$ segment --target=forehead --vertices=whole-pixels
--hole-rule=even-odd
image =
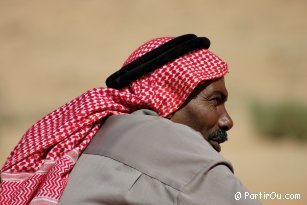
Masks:
[[[218,94],[222,94],[227,100],[228,94],[225,84],[224,77],[221,78],[216,79],[212,80],[209,80],[204,83],[197,86],[192,93],[188,97],[183,105],[185,105],[198,96],[205,96],[212,95],[216,93]]]
[[[196,87],[191,95],[191,96],[195,97],[200,94],[200,95],[207,94],[205,95],[211,94],[215,92],[217,92],[221,93],[226,96],[228,95],[228,94],[225,83],[224,77],[216,79],[212,80],[209,80],[204,83],[199,85]]]
[[[221,92],[225,95],[229,94],[227,92],[227,91],[225,83],[224,77],[218,79],[212,80],[204,84],[206,86],[201,90],[204,92],[209,93],[217,91]]]

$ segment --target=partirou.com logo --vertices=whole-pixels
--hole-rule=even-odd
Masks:
[[[272,191],[274,192],[261,192],[257,193],[241,192],[236,192],[234,196],[235,200],[297,200],[301,199],[301,194],[297,193],[284,193],[286,194],[279,193]]]

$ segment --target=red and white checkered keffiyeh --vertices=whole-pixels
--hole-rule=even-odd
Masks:
[[[207,49],[199,49],[183,56],[140,78],[127,87],[120,90],[108,88],[97,88],[90,90],[44,117],[33,125],[23,136],[20,141],[12,152],[1,170],[0,199],[0,204],[4,205],[9,204],[57,204],[67,183],[69,175],[80,154],[84,150],[100,127],[101,121],[108,115],[129,113],[141,108],[148,108],[156,112],[162,117],[167,117],[178,109],[193,90],[199,83],[209,79],[220,78],[228,72],[227,64]],[[124,64],[125,65],[172,39],[172,37],[165,37],[152,40],[144,44],[131,54]]]

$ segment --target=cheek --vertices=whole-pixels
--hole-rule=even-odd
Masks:
[[[205,103],[200,104],[202,105],[197,106],[197,110],[196,114],[198,123],[200,127],[199,129],[203,135],[206,135],[211,132],[216,130],[218,126],[218,122],[219,116],[217,107],[213,105],[209,102]]]
[[[201,119],[200,119],[205,129],[206,128],[208,130],[212,129],[212,128],[216,127],[216,126],[218,122],[218,115],[216,110],[214,109],[205,109],[203,110],[198,114],[201,115]]]
[[[201,105],[203,106],[192,106],[188,109],[189,115],[193,118],[193,122],[194,126],[197,131],[206,132],[207,132],[216,126],[218,119],[218,117],[217,110],[211,106],[205,105]]]

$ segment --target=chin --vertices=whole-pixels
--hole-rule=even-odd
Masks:
[[[219,143],[215,141],[211,140],[209,142],[212,147],[218,152],[220,152],[221,151],[221,147]]]

